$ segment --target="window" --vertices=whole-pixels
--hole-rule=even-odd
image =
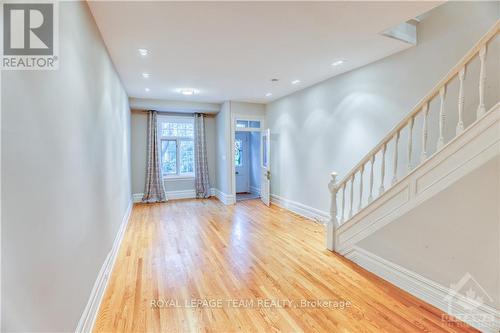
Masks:
[[[237,120],[236,125],[237,128],[247,128],[248,126],[248,121],[244,120]]]
[[[240,129],[243,128],[255,128],[257,129],[261,127],[260,121],[238,120],[236,122],[236,127]]]
[[[236,139],[235,142],[235,166],[241,166],[242,164],[242,140],[240,139]]]
[[[262,137],[262,166],[265,168],[267,168],[268,164],[267,163],[267,142],[268,138],[267,135],[266,135]]]
[[[158,123],[161,154],[160,158],[161,162],[161,168],[162,172],[165,177],[194,177],[194,144],[193,140],[194,134],[194,125],[193,118],[171,117],[159,117]]]
[[[177,174],[177,140],[170,140],[166,139],[161,141],[161,161],[162,171],[164,175],[173,175]]]
[[[252,128],[260,128],[261,124],[260,126],[260,121],[249,121],[249,127]]]

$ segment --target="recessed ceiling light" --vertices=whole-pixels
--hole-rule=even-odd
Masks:
[[[195,90],[193,89],[180,89],[180,93],[183,95],[188,96],[194,95],[195,94]]]
[[[266,93],[265,96],[268,97],[272,96],[272,93]]]
[[[300,83],[301,81],[297,79],[290,82],[295,85],[296,84]]]
[[[334,62],[333,61],[332,66],[338,66],[344,63],[346,61],[342,60],[338,60]]]
[[[144,78],[148,78],[152,75],[149,73],[142,73],[142,75]]]
[[[148,92],[150,91],[150,88],[145,88],[145,91]]]
[[[149,52],[148,50],[143,48],[139,48],[138,51],[141,56],[146,56],[150,53]]]

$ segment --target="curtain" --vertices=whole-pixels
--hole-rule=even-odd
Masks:
[[[163,183],[160,160],[160,152],[158,136],[157,115],[157,111],[148,111],[148,118],[147,141],[147,162],[146,177],[144,193],[142,200],[144,202],[166,202],[166,195]]]
[[[207,157],[206,147],[205,128],[205,115],[203,114],[196,113],[194,117],[194,134],[195,180],[196,198],[207,198],[210,196],[209,179]]]

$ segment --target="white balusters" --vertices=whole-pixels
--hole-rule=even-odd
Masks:
[[[381,184],[379,190],[379,195],[382,195],[385,191],[384,183],[385,175],[385,159],[387,144],[384,144],[382,148],[382,152],[381,169]]]
[[[371,164],[370,175],[370,179],[369,194],[368,203],[371,203],[373,200],[373,190],[374,172],[375,154],[373,154],[371,158]]]
[[[331,175],[331,179],[328,185],[331,195],[330,219],[330,220],[327,226],[327,233],[326,246],[329,250],[333,251],[335,246],[335,232],[339,225],[337,215],[337,198],[338,186],[336,182],[337,173],[332,171]]]
[[[437,145],[437,150],[440,150],[444,145],[444,129],[446,117],[444,106],[445,95],[446,91],[446,86],[444,86],[440,89],[439,93],[440,99],[439,123],[439,135]]]
[[[422,141],[422,145],[421,162],[424,162],[427,158],[427,153],[426,149],[428,136],[428,126],[427,122],[428,118],[428,103],[425,103],[422,110],[423,114],[423,120]]]
[[[351,180],[350,197],[350,203],[349,220],[353,215],[353,206],[354,190],[354,186],[355,174],[353,174]]]
[[[485,59],[486,57],[486,45],[485,45],[480,49],[479,53],[480,65],[479,89],[479,105],[477,111],[477,118],[479,118],[485,114],[486,110],[485,111],[484,96],[484,92],[486,77]]]
[[[345,219],[345,198],[346,186],[346,182],[343,183],[342,196],[342,203],[341,218],[340,223],[343,223]]]
[[[360,170],[360,174],[359,191],[359,196],[358,213],[362,208],[362,203],[363,185],[363,181],[364,165],[362,165]]]
[[[412,159],[413,141],[412,143],[413,137],[414,117],[411,117],[408,123],[408,134],[409,132],[408,141],[407,153],[408,155],[408,171],[411,171],[413,167],[412,164]]]
[[[394,155],[393,156],[393,177],[391,183],[393,185],[397,182],[397,178],[398,158],[398,147],[400,135],[400,131],[398,130],[395,135]]]
[[[463,118],[464,96],[464,87],[465,69],[465,65],[460,71],[458,76],[459,78],[459,86],[458,107],[458,123],[456,129],[456,135],[462,133],[464,129]]]
[[[401,142],[401,133],[407,125],[408,129],[407,155],[408,161],[408,174],[421,162],[427,160],[434,146],[430,147],[429,136],[429,130],[434,128],[430,122],[434,118],[429,118],[429,109],[431,101],[439,96],[439,104],[438,132],[436,146],[436,151],[442,150],[445,145],[445,129],[450,126],[447,122],[447,107],[449,110],[449,103],[445,100],[449,94],[448,90],[452,80],[456,77],[458,81],[458,120],[456,126],[456,136],[464,132],[465,92],[465,77],[468,64],[478,55],[479,63],[479,96],[476,114],[478,119],[486,114],[486,60],[488,44],[498,35],[498,25],[495,25],[465,57],[440,82],[439,86],[431,90],[421,103],[411,110],[410,114],[402,121],[353,168],[340,183],[336,183],[337,173],[332,173],[329,187],[332,195],[330,212],[331,216],[328,234],[327,247],[334,250],[337,230],[339,225],[349,220],[366,205],[372,203],[375,198],[384,194],[386,190],[385,183],[387,145],[394,139],[394,153],[392,163],[392,172],[390,182],[393,187],[398,181],[398,166],[403,167],[399,153]],[[421,139],[421,150],[420,159],[415,156],[413,139],[415,120],[421,111],[423,118]],[[374,189],[375,179],[375,161],[379,152],[381,156],[380,187]],[[354,183],[359,174],[359,202],[354,208],[355,189],[358,185]],[[337,198],[342,189],[342,203],[341,212],[337,215],[337,206],[341,203]],[[364,180],[366,168],[370,162],[369,180]],[[364,181],[369,181],[368,190],[364,191]]]

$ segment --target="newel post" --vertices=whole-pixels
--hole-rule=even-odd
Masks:
[[[331,195],[330,219],[327,223],[326,244],[327,249],[331,251],[335,251],[335,237],[336,231],[339,225],[339,222],[337,216],[337,194],[339,187],[336,181],[337,173],[332,171],[331,175],[331,179],[328,185]]]

